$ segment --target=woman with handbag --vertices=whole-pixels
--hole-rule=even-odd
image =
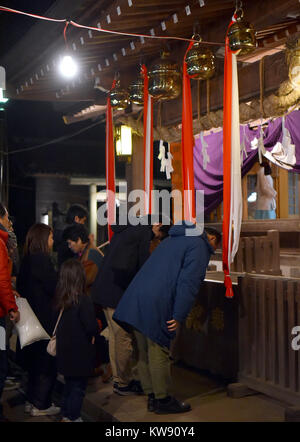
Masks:
[[[58,372],[64,376],[65,380],[62,409],[62,422],[82,422],[80,414],[83,401],[87,385],[88,377],[92,376],[94,371],[96,353],[95,346],[95,338],[99,331],[92,300],[87,294],[86,289],[86,277],[84,269],[81,263],[75,259],[69,259],[62,264],[56,294],[56,307],[62,314],[56,329],[56,355]]]
[[[20,271],[17,280],[17,289],[21,296],[26,298],[32,309],[47,333],[51,336],[58,316],[53,307],[53,303],[57,281],[57,275],[50,256],[53,244],[53,233],[51,228],[47,225],[39,223],[32,226],[29,230],[26,237],[24,252],[24,257],[21,263]],[[33,416],[50,415],[57,415],[61,409],[52,403],[51,398],[57,375],[56,363],[55,359],[48,354],[46,350],[48,340],[42,340],[25,347],[21,351],[24,367],[28,372],[27,400],[24,411],[29,413]]]

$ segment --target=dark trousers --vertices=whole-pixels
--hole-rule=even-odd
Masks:
[[[65,377],[65,383],[63,395],[62,413],[63,417],[67,417],[69,419],[73,421],[79,418],[81,414],[81,410],[86,389],[88,380],[88,378],[84,377]]]
[[[0,402],[1,400],[2,394],[8,369],[7,354],[6,350],[0,350]],[[0,318],[0,334],[5,334],[5,318]],[[0,403],[0,418],[2,415],[2,406]],[[1,343],[3,343],[2,340]]]
[[[48,341],[38,341],[23,348],[22,352],[24,360],[24,365],[28,374],[27,396],[27,400],[39,409],[46,409],[50,407],[52,403],[51,396],[54,388],[57,375],[56,358],[49,355],[46,350]]]
[[[51,406],[52,402],[52,393],[56,380],[57,374],[54,370],[53,373],[43,373],[29,372],[28,375],[27,400],[37,408],[41,410],[47,409]]]

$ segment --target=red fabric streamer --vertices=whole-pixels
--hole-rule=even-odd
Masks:
[[[187,52],[190,50],[194,43],[191,41],[184,57],[183,66],[183,86],[182,109],[182,173],[184,196],[184,218],[185,220],[194,222],[196,217],[195,202],[194,174],[193,153],[194,142],[193,129],[192,101],[190,79],[187,72],[186,59]]]
[[[227,31],[225,42],[224,76],[223,114],[223,180],[223,246],[222,250],[223,260],[224,284],[226,288],[226,293],[225,295],[228,299],[233,297],[232,281],[229,272],[229,261],[228,263],[229,248],[231,248],[231,244],[229,244],[230,232],[231,227],[230,223],[231,207],[231,152],[232,106],[232,52],[229,46],[228,31],[233,22],[232,20]]]
[[[152,196],[151,192],[153,189],[153,100],[148,91],[148,85],[149,81],[147,73],[147,69],[145,65],[142,65],[142,69],[141,71],[144,78],[144,179],[145,205],[145,215],[152,213]]]
[[[109,94],[107,99],[106,116],[106,180],[107,202],[108,228],[108,237],[110,241],[112,239],[113,233],[111,228],[111,224],[115,222],[115,157],[114,148],[113,125],[112,110],[110,97]],[[111,90],[115,87],[115,82],[114,80]]]

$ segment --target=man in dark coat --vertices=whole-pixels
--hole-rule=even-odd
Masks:
[[[151,220],[147,218],[148,225],[133,225],[128,223],[127,225],[112,225],[112,229],[114,233],[107,252],[104,258],[102,266],[93,286],[91,294],[94,303],[102,306],[107,320],[109,332],[109,352],[114,384],[113,391],[120,395],[138,394],[141,393],[141,389],[136,381],[132,380],[132,362],[133,352],[132,333],[126,331],[115,322],[112,317],[119,302],[124,292],[136,274],[148,258],[150,254],[151,239],[156,238],[161,239],[166,236],[170,226],[170,219],[165,219],[164,224],[160,222],[151,226]],[[162,217],[157,220],[162,222]]]
[[[184,222],[183,224],[175,225],[170,229],[168,238],[160,244],[133,280],[124,294],[112,318],[124,326],[130,325],[134,330],[138,347],[138,371],[143,389],[148,396],[148,410],[159,414],[184,412],[190,410],[190,406],[175,399],[168,394],[168,385],[170,381],[170,373],[169,350],[171,340],[175,337],[175,331],[180,323],[184,321],[193,305],[201,283],[205,277],[207,267],[211,255],[217,247],[221,239],[221,235],[213,229],[208,229],[201,236],[201,231],[193,224]]]

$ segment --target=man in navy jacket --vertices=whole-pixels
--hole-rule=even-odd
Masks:
[[[137,342],[139,355],[138,370],[144,392],[148,395],[148,410],[159,414],[184,412],[190,410],[190,406],[168,395],[168,386],[170,379],[169,349],[171,341],[175,336],[175,331],[180,323],[184,321],[193,305],[201,283],[205,277],[207,267],[211,255],[217,247],[221,239],[220,233],[213,229],[207,229],[201,236],[201,232],[194,224],[185,222],[173,226],[169,232],[169,237],[160,244],[135,277],[125,292],[112,318],[125,327],[129,326],[133,327]]]
[[[109,353],[113,376],[113,391],[120,395],[141,394],[141,389],[140,384],[133,379],[133,374],[132,370],[134,363],[134,345],[132,333],[123,329],[112,318],[116,308],[125,291],[136,274],[150,256],[150,250],[151,242],[155,237],[159,240],[163,239],[167,234],[170,226],[170,218],[166,219],[162,216],[158,216],[158,223],[151,224],[151,218],[147,217],[144,218],[145,224],[132,225],[128,222],[126,225],[116,224],[111,226],[114,233],[110,243],[109,248],[104,258],[101,268],[93,286],[91,294],[94,303],[103,307],[109,330]]]

